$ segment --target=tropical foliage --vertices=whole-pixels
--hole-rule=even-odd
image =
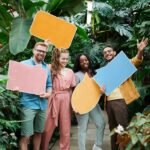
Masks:
[[[106,44],[110,44],[118,51],[123,50],[130,58],[136,55],[137,50],[136,45],[137,39],[141,40],[143,36],[150,38],[150,0],[93,0],[92,20],[90,25],[86,24],[87,13],[86,6],[86,0],[12,0],[0,0],[0,74],[4,74],[0,76],[3,81],[0,85],[0,97],[1,101],[0,115],[0,119],[4,119],[0,123],[0,134],[7,132],[11,140],[12,138],[10,134],[15,132],[19,129],[19,125],[17,122],[11,123],[14,127],[8,127],[4,120],[19,120],[19,96],[6,90],[5,87],[4,77],[7,73],[9,59],[19,61],[29,58],[32,54],[31,50],[36,41],[41,40],[30,35],[29,29],[33,19],[37,11],[43,10],[62,18],[76,25],[78,29],[70,48],[70,52],[71,58],[69,63],[69,67],[73,67],[75,56],[79,53],[88,53],[92,59],[93,64],[96,69],[105,64],[102,54],[102,50]],[[138,68],[138,72],[133,77],[134,80],[141,94],[141,98],[129,106],[129,110],[131,115],[130,118],[137,112],[142,112],[144,105],[144,101],[150,98],[150,45],[145,50],[143,64]],[[46,61],[50,63],[51,47],[47,56]],[[6,146],[8,141],[0,140],[0,146],[2,142]]]
[[[110,135],[113,135],[114,133],[118,133],[118,137],[117,142],[119,144],[119,148],[121,149],[130,150],[138,150],[136,149],[148,150],[150,145],[150,112],[150,107],[147,107],[147,111],[146,109],[143,113],[137,113],[136,116],[133,117],[130,123],[126,129],[125,130],[120,126],[116,129],[113,130]]]
[[[17,149],[18,145],[18,138],[20,134],[19,131],[20,126],[18,122],[20,121],[11,121],[14,120],[19,120],[20,107],[19,106],[19,100],[18,95],[6,90],[5,87],[5,85],[7,78],[6,76],[0,76],[0,138],[0,149],[4,150],[6,149],[10,150],[15,149]]]

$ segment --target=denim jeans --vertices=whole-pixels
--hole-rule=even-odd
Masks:
[[[104,131],[105,127],[105,122],[100,108],[98,104],[91,110],[91,111],[87,113],[82,115],[78,114],[76,114],[76,116],[78,123],[78,149],[81,150],[86,150],[86,139],[87,129],[89,118],[90,118],[95,125],[96,127],[96,133],[95,144],[101,147],[103,142]]]

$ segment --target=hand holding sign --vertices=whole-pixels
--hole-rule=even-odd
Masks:
[[[122,52],[121,52],[110,62],[104,67],[101,68],[97,70],[97,74],[93,77],[94,79],[101,88],[103,86],[101,85],[106,85],[106,90],[105,94],[108,96],[112,91],[120,85],[126,80],[134,73],[135,73],[137,69],[136,68],[130,61],[126,55]]]
[[[72,96],[71,102],[73,109],[76,113],[83,114],[87,113],[88,112],[94,108],[98,102],[101,94],[101,92],[100,88],[95,81],[86,74],[85,73],[84,79],[78,84],[73,93]]]
[[[11,60],[9,63],[8,77],[9,77],[6,88],[10,90],[16,90],[22,92],[34,94],[39,95],[42,93],[45,93],[46,85],[46,80],[47,76],[46,74],[46,70],[42,69],[40,65],[32,66],[24,64],[14,61]]]

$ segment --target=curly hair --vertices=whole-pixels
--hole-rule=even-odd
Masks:
[[[52,77],[53,77],[58,74],[59,74],[60,70],[61,70],[61,66],[60,65],[59,60],[61,53],[68,53],[70,52],[66,49],[62,49],[54,48],[52,51],[51,63],[51,67]]]
[[[76,55],[78,56],[76,57],[74,65],[73,70],[75,73],[82,70],[81,67],[80,62],[80,58],[82,55],[87,57],[87,58],[89,62],[89,69],[91,72],[93,76],[94,74],[95,76],[96,72],[93,67],[91,61],[91,60],[87,54],[78,54],[80,55]]]

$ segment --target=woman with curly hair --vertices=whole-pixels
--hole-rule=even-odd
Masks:
[[[71,117],[71,98],[72,88],[76,85],[75,78],[74,74],[72,70],[66,67],[69,58],[69,54],[68,50],[64,49],[60,49],[54,48],[52,52],[52,60],[51,64],[52,78],[53,87],[52,85],[52,94],[49,100],[49,105],[47,111],[47,118],[45,126],[45,129],[42,138],[42,142],[41,146],[42,150],[48,150],[49,141],[50,141],[54,130],[58,125],[58,121],[59,123],[60,135],[60,139],[59,144],[60,150],[70,150],[70,137]]]
[[[96,135],[95,142],[93,146],[92,150],[102,150],[103,139],[105,126],[105,122],[99,105],[98,103],[91,111],[85,114],[80,114],[76,113],[76,117],[78,122],[78,144],[79,150],[86,150],[86,137],[87,129],[89,118],[91,118],[92,122],[95,124],[96,128]],[[73,69],[75,73],[76,79],[77,84],[81,82],[83,79],[86,72],[89,76],[89,77],[93,77],[96,73],[92,66],[90,58],[85,54],[79,54],[75,60],[74,69]],[[101,89],[102,93],[104,92],[104,88]]]

